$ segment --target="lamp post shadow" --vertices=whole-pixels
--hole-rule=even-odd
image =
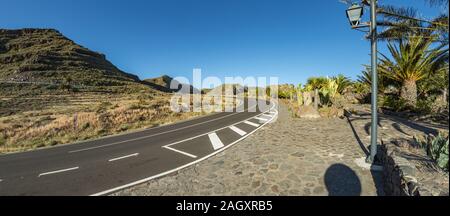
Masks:
[[[343,164],[334,164],[328,168],[325,174],[325,184],[329,194],[329,196],[360,196],[362,191],[361,181],[355,172],[349,167]]]

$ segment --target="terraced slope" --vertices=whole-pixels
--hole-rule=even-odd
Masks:
[[[37,85],[56,85],[49,89],[54,89],[63,84],[75,86],[81,88],[90,86],[93,87],[131,86],[135,87],[142,85],[137,76],[123,72],[106,59],[105,55],[90,50],[77,44],[54,29],[26,29],[12,30],[0,29],[0,79],[3,88],[13,88],[22,90],[31,84]]]

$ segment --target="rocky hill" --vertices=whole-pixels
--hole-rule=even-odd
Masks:
[[[207,92],[208,95],[225,95],[231,93],[232,95],[236,95],[243,94],[248,91],[247,87],[244,87],[238,84],[224,84],[212,89],[208,89]]]
[[[137,76],[123,72],[106,59],[105,55],[92,51],[77,44],[60,33],[56,30],[50,29],[26,29],[12,30],[0,29],[0,83],[7,84],[43,84],[52,85],[67,84],[81,86],[109,86],[141,85]]]
[[[150,86],[151,87],[160,91],[171,93],[177,92],[181,90],[182,88],[185,89],[190,89],[190,92],[197,94],[201,93],[200,90],[199,90],[188,84],[181,83],[169,76],[165,75],[160,77],[148,79],[144,79],[143,83]],[[172,88],[171,88],[171,84],[178,87],[174,89]]]

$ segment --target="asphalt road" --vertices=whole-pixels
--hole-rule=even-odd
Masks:
[[[21,153],[11,154],[0,156],[0,195],[13,196],[46,196],[61,195],[66,196],[103,195],[159,177],[192,165],[206,159],[240,141],[278,116],[274,103],[263,107],[251,113],[248,108],[256,107],[256,103],[245,101],[245,112],[218,113],[175,124],[149,129],[137,132],[78,143]]]

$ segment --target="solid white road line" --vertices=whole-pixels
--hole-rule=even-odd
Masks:
[[[185,152],[172,148],[168,146],[164,146],[162,147],[178,153],[185,155],[192,158],[197,158],[197,156],[189,153]]]
[[[257,131],[258,131],[258,129],[251,132],[232,143],[219,150],[212,153],[203,157],[192,162],[162,173],[152,176],[133,182],[107,190],[96,193],[91,195],[92,196],[99,196],[104,195],[123,189],[140,184],[147,182],[151,180],[159,178],[183,169],[199,163],[221,152],[222,152],[238,143],[243,140]],[[263,124],[261,128],[270,123],[270,121],[269,121],[264,124]],[[164,146],[165,149],[169,146]],[[276,115],[272,118],[274,119]],[[251,124],[255,124],[253,123],[249,122]]]
[[[248,121],[244,121],[244,123],[255,127],[259,127],[261,125]]]
[[[39,177],[44,176],[46,175],[49,175],[59,173],[70,171],[79,169],[79,167],[75,167],[71,168],[65,169],[54,171],[48,172],[39,174],[38,178]]]
[[[180,130],[204,124],[222,119],[236,115],[242,113],[240,112],[236,112],[229,115],[227,115],[217,118],[198,123],[189,125],[187,126],[171,130],[150,135],[127,140],[123,141],[116,142],[108,144],[91,147],[80,149],[72,151],[69,151],[69,153],[75,153],[102,148],[116,145],[124,143],[133,141],[140,140],[156,136],[169,133]],[[246,109],[248,110],[253,108],[257,106],[253,106],[253,107]]]
[[[215,151],[216,150],[224,147],[224,145],[220,139],[217,135],[216,133],[212,133],[208,135],[212,145]]]
[[[128,158],[132,157],[136,157],[140,154],[138,153],[134,153],[136,154],[132,154],[120,157],[114,158],[107,161],[112,162],[119,160]]]
[[[247,134],[248,133],[240,129],[235,126],[230,126],[229,128],[240,135],[243,136]]]

